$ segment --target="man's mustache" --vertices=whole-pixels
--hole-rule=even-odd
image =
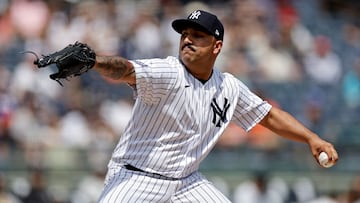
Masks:
[[[194,47],[190,44],[186,44],[182,46],[182,50],[187,47],[193,51],[196,51],[195,47]]]

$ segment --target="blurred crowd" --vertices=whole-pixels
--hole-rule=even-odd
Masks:
[[[13,193],[6,196],[6,177],[0,176],[0,202],[53,202],[63,199],[74,202],[92,202],[101,189],[104,172],[111,152],[131,115],[131,109],[134,101],[132,90],[127,86],[102,77],[93,71],[63,82],[64,88],[48,77],[57,67],[38,69],[32,64],[36,57],[27,50],[40,55],[56,51],[76,41],[85,42],[99,54],[118,55],[131,59],[177,55],[179,36],[170,26],[172,20],[185,16],[195,9],[210,10],[217,14],[225,26],[224,46],[216,67],[222,71],[232,73],[267,101],[290,112],[312,130],[334,143],[349,144],[360,143],[355,133],[360,131],[358,124],[360,115],[360,24],[357,20],[356,9],[359,3],[347,1],[350,5],[337,8],[330,0],[213,0],[203,1],[167,0],[1,0],[0,5],[0,171],[28,170],[30,178],[18,178],[11,185]],[[216,147],[223,149],[231,149],[247,145],[260,150],[279,150],[285,147],[283,141],[266,129],[258,125],[248,134],[231,123]],[[75,166],[91,169],[91,176],[80,181],[69,198],[60,198],[64,196],[59,188],[52,188],[58,199],[44,192],[44,170]],[[351,202],[360,201],[360,190],[359,185],[353,195]],[[78,151],[85,152],[85,156],[76,155]]]

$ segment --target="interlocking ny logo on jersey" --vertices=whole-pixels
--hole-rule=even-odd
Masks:
[[[223,123],[229,122],[228,121],[226,117],[227,112],[230,106],[230,103],[228,103],[228,99],[226,98],[224,98],[224,102],[223,109],[220,108],[214,97],[211,104],[211,106],[213,110],[213,116],[212,123],[216,125],[216,127],[220,127],[222,126],[222,122]],[[219,119],[216,118],[219,117]]]
[[[189,17],[189,19],[198,19],[201,14],[201,12],[199,11],[194,11],[194,13],[193,11]]]

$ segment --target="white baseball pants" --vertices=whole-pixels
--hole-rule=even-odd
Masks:
[[[123,168],[116,169],[109,169],[108,173],[105,180],[105,185],[99,200],[98,203],[144,203],[148,202],[155,203],[178,203],[229,203],[230,201],[217,189],[203,176],[198,171],[185,178],[177,180],[168,180],[151,177],[147,174],[142,172],[134,171]]]

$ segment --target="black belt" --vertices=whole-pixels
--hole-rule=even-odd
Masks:
[[[125,168],[129,170],[142,172],[146,172],[142,170],[131,165],[127,164],[123,166],[125,167]]]
[[[171,181],[179,180],[179,178],[174,178],[165,176],[155,173],[146,172],[146,171],[140,169],[128,164],[127,164],[123,166],[125,167],[124,168],[128,170],[140,172],[144,173],[145,175],[150,177],[166,180],[173,180]]]

